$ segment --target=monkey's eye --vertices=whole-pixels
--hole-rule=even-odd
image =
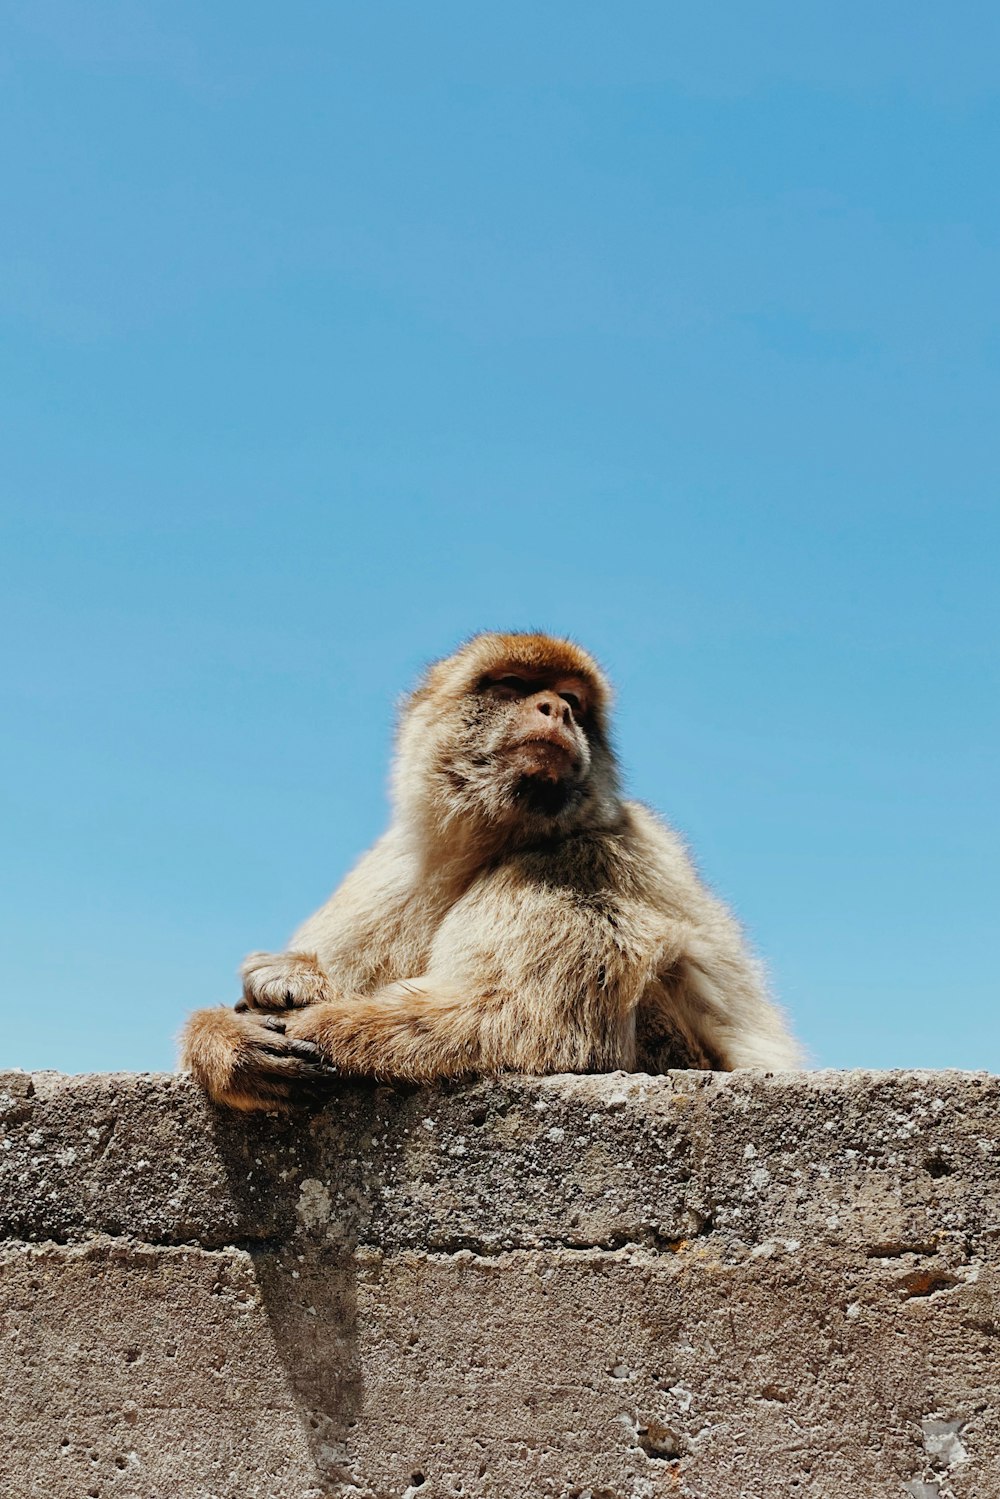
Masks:
[[[493,688],[501,689],[503,695],[516,696],[526,696],[530,689],[529,684],[523,679],[514,675],[508,675],[494,679],[488,684]]]

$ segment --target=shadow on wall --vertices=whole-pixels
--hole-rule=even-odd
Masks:
[[[350,1214],[338,1214],[327,1181],[343,1160],[347,1138],[357,1127],[359,1109],[373,1111],[376,1102],[371,1090],[352,1089],[351,1131],[340,1128],[329,1112],[255,1119],[212,1111],[212,1133],[234,1202],[246,1223],[262,1230],[261,1236],[241,1245],[249,1252],[278,1361],[300,1420],[319,1489],[359,1483],[350,1466],[351,1431],[357,1426],[362,1400],[357,1317],[357,1250],[360,1225],[371,1220],[371,1204],[360,1197],[354,1177]],[[293,1216],[281,1200],[266,1201],[268,1179],[284,1181],[294,1174],[299,1189]],[[286,1221],[274,1223],[274,1212]]]

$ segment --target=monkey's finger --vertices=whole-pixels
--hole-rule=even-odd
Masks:
[[[289,1053],[305,1060],[309,1060],[321,1065],[330,1065],[327,1061],[319,1046],[313,1041],[303,1039],[287,1038],[286,1045]]]
[[[270,1055],[284,1056],[291,1055],[307,1061],[312,1061],[319,1065],[328,1065],[321,1049],[315,1042],[304,1038],[287,1037],[285,1023],[270,1017],[260,1022],[263,1028],[274,1035],[281,1035],[284,1039],[280,1042],[267,1043],[260,1041],[253,1042],[256,1047]]]
[[[290,988],[277,992],[272,992],[267,989],[244,990],[242,997],[234,1007],[240,1013],[252,1012],[259,1013],[281,1012],[304,1006],[310,1001],[306,998],[299,998]]]
[[[335,1066],[324,1061],[313,1061],[295,1057],[287,1059],[294,1064],[297,1070],[297,1075],[303,1078],[312,1078],[318,1083],[322,1083],[341,1080],[341,1074]]]
[[[290,1049],[296,1045],[311,1044],[289,1042],[282,1046],[278,1045],[272,1046],[262,1042],[253,1047],[253,1066],[263,1076],[285,1078],[293,1077],[304,1080],[329,1081],[339,1077],[337,1070],[323,1060],[315,1058],[310,1051],[301,1056]]]
[[[297,1000],[290,992],[286,992],[281,998],[273,1000],[265,994],[256,993],[249,995],[246,992],[234,1006],[235,1011],[242,1014],[253,1013],[263,1024],[265,1015],[270,1016],[273,1010],[283,1011],[298,1007],[306,1002]]]
[[[269,1057],[280,1058],[295,1058],[319,1067],[324,1067],[330,1065],[317,1045],[311,1041],[288,1038],[273,1043],[262,1041],[254,1043],[254,1051]]]

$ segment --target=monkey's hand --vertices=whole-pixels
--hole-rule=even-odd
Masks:
[[[256,952],[248,956],[240,970],[243,983],[243,996],[235,1008],[239,1012],[250,1010],[284,1010],[302,1007],[332,999],[335,995],[315,954],[300,952],[268,953]]]
[[[496,1002],[478,1002],[457,991],[451,991],[424,976],[391,984],[366,997],[341,998],[287,1015],[284,1022],[288,1036],[315,1043],[324,1059],[341,1074],[407,1081],[425,1081],[439,1077],[462,1075],[482,1070],[482,1034],[484,1026],[496,1029]]]
[[[308,1102],[323,1097],[339,1074],[326,1062],[319,1047],[309,1039],[287,1036],[284,1021],[254,1012],[237,1013],[226,1007],[196,1011],[189,1019],[182,1036],[181,1065],[189,1069],[213,1102],[240,1110],[277,1109],[294,1102]]]

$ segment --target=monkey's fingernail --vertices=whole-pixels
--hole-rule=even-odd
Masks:
[[[285,1022],[272,1017],[266,1017],[262,1023],[266,1029],[285,1035],[286,1027]]]

